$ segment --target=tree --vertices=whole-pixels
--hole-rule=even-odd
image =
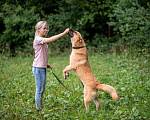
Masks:
[[[15,56],[15,51],[19,48],[25,48],[27,44],[32,37],[33,40],[34,36],[34,26],[40,19],[39,15],[37,14],[35,14],[35,8],[33,7],[30,9],[25,9],[20,6],[21,5],[15,6],[17,5],[12,5],[4,4],[2,8],[3,14],[3,21],[5,26],[5,30],[4,30],[2,35],[1,37],[1,41],[0,43],[4,45],[10,49],[11,55],[11,56]]]
[[[147,47],[145,48],[150,48],[150,36],[149,32],[150,28],[150,6],[148,2],[147,1],[148,8],[145,8],[145,3],[143,8],[138,2],[138,0],[118,0],[114,6],[113,5],[113,9],[112,13],[109,14],[110,22],[108,22],[108,26],[109,25],[114,27],[114,32],[116,35],[121,37],[121,43],[132,46],[141,47],[139,48]]]

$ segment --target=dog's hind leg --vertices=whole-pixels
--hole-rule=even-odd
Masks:
[[[84,103],[87,111],[88,109],[89,111],[89,106],[90,100],[88,88],[85,86],[84,89]]]
[[[99,104],[97,100],[99,94],[97,90],[96,95],[96,96],[94,100],[93,100],[96,106],[96,109],[98,112],[99,108]]]
[[[93,100],[96,106],[96,110],[100,109],[99,108],[99,104],[95,97],[95,95],[93,94],[96,94],[88,91],[88,93],[85,97],[84,95],[84,101],[86,109],[87,111],[89,108],[89,103]]]
[[[89,108],[89,103],[92,101],[94,101],[98,110],[99,107],[99,104],[96,99],[97,97],[97,91],[94,90],[89,87],[85,86],[84,89],[84,101],[86,109],[87,111]]]
[[[87,111],[88,109],[89,111],[89,105],[90,101],[86,99],[84,99],[84,103]]]
[[[96,109],[98,112],[99,108],[99,104],[97,100],[95,99],[93,100],[96,106]]]

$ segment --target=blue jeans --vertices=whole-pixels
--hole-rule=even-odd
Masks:
[[[42,109],[42,104],[43,94],[45,90],[46,82],[46,77],[47,75],[46,68],[43,68],[33,67],[32,70],[35,77],[36,88],[35,99],[36,104],[36,108],[38,111],[41,107]]]

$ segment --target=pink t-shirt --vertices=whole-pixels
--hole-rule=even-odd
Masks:
[[[35,57],[33,63],[33,67],[47,68],[48,60],[48,45],[43,43],[44,39],[43,37],[36,36],[33,43],[33,47],[35,52]]]

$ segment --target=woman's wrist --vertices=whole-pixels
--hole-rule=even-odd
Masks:
[[[66,30],[65,32],[64,30],[63,35],[67,34]]]

